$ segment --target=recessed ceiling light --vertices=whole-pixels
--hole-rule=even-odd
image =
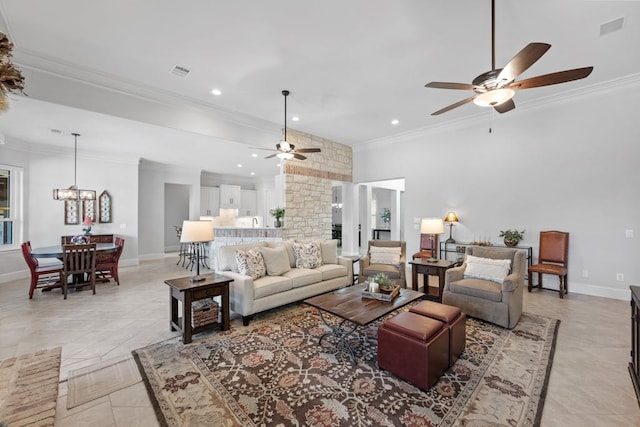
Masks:
[[[297,116],[293,116],[292,119],[292,121],[297,121],[295,122],[299,121],[299,117]]]
[[[399,120],[397,119],[393,119],[391,122],[392,125],[397,125],[399,124]]]
[[[238,169],[239,168],[242,168],[244,166],[241,164],[237,164]]]
[[[253,176],[255,175],[255,172],[251,172],[250,175]]]
[[[220,89],[215,88],[213,89],[212,89],[211,93],[216,96],[220,96],[222,93]]]
[[[277,162],[276,167],[280,167],[281,165],[282,164],[278,163]]]
[[[250,157],[257,158],[258,156],[258,154],[254,153],[250,155],[252,156]]]

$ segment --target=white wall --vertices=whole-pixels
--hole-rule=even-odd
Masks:
[[[0,163],[24,167],[24,226],[23,241],[30,240],[33,247],[46,246],[60,244],[60,235],[82,234],[82,225],[64,225],[64,202],[53,200],[52,195],[53,188],[64,188],[73,184],[74,176],[73,163],[73,150],[62,153],[47,148],[8,138],[5,145],[0,145]],[[78,151],[77,182],[79,187],[96,190],[98,195],[105,189],[112,195],[112,223],[96,223],[92,229],[93,234],[116,234],[125,238],[125,246],[121,260],[122,265],[136,264],[138,260],[138,210],[137,203],[130,203],[138,199],[138,172],[137,161],[91,156]],[[20,251],[0,252],[0,282],[24,276],[28,270]]]
[[[164,257],[164,213],[165,183],[185,185],[189,187],[189,219],[194,220],[199,219],[200,205],[200,170],[188,170],[176,168],[170,166],[142,160],[139,166],[139,197],[137,201],[139,208],[139,219],[140,223],[139,236],[140,243],[139,254],[139,259],[155,259]],[[131,203],[136,203],[134,198]]]
[[[182,227],[183,221],[189,218],[189,205],[190,187],[186,185],[165,183],[164,223],[164,252],[179,251],[180,245],[174,226]]]
[[[496,242],[500,230],[511,228],[526,229],[524,244],[533,245],[537,259],[539,231],[544,230],[561,230],[570,232],[569,291],[620,298],[629,298],[628,285],[640,285],[640,265],[637,261],[640,250],[640,126],[637,103],[640,98],[640,83],[528,108],[523,107],[493,119],[493,133],[488,133],[490,112],[461,126],[425,131],[422,135],[382,142],[354,152],[354,182],[365,182],[392,177],[405,177],[404,216],[408,254],[418,250],[419,231],[411,232],[413,217],[444,216],[449,209],[457,212],[460,222],[453,230],[455,240],[469,241],[475,236],[488,236]],[[635,239],[624,238],[627,228],[635,231]],[[616,281],[616,273],[624,273],[625,281]],[[385,165],[385,168],[373,168],[369,165]],[[469,104],[460,108],[479,108]],[[588,270],[588,277],[583,277],[583,270]]]

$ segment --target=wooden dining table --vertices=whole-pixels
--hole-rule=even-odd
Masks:
[[[63,256],[63,245],[52,245],[54,246],[49,246],[33,248],[31,252],[31,256],[38,258],[57,258],[62,260]],[[112,252],[116,251],[118,247],[115,243],[96,243],[96,253],[105,253]]]

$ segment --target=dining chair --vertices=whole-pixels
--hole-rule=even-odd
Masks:
[[[31,251],[31,246],[30,241],[22,243],[21,247],[23,256],[29,268],[31,276],[29,295],[29,299],[32,299],[35,290],[38,288],[45,290],[62,287],[62,275],[63,265],[60,261],[49,264],[40,265],[38,259],[32,256]]]
[[[98,256],[96,262],[96,272],[97,278],[101,281],[108,281],[113,278],[119,286],[118,266],[119,260],[123,250],[124,244],[124,238],[119,237],[115,237],[115,244],[117,248],[116,251],[107,253],[102,256]]]
[[[67,299],[68,287],[79,288],[89,285],[95,295],[96,259],[95,255],[96,243],[88,244],[71,244],[63,245],[63,263],[62,280],[64,299]]]
[[[541,289],[556,290],[542,287],[542,283],[543,274],[554,275],[558,276],[559,280],[559,297],[561,298],[568,293],[568,259],[569,233],[560,231],[542,231],[540,234],[538,263],[529,267],[528,272],[528,291],[531,292],[532,288],[536,287]],[[532,282],[532,274],[537,272],[538,280],[538,284],[534,286]]]

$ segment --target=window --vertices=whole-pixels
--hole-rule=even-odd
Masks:
[[[12,249],[17,249],[21,241],[22,233],[22,178],[23,172],[22,168],[4,165],[0,165],[0,251]]]

